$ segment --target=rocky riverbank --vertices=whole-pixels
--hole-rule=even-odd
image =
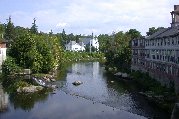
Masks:
[[[17,90],[18,93],[33,93],[43,90],[43,87],[42,86],[38,86],[30,85],[31,86],[23,87],[19,87]]]
[[[147,74],[145,74],[141,72],[133,72],[129,74],[125,73],[123,73],[116,70],[118,69],[112,68],[108,68],[108,71],[117,77],[121,80],[128,81],[132,81],[137,85],[138,89],[138,93],[142,96],[146,98],[150,104],[154,104],[154,105],[167,111],[170,113],[171,113],[175,103],[176,97],[174,89],[174,88],[171,84],[171,87],[169,88],[166,87],[161,85],[161,84],[154,79],[153,79]]]

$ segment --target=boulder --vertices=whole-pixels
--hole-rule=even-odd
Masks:
[[[122,76],[122,74],[123,73],[119,72],[113,75],[117,76]]]
[[[128,74],[126,73],[122,73],[122,77],[125,78],[129,77],[128,76]]]
[[[53,81],[51,82],[53,82],[57,81],[53,78],[49,80]]]
[[[76,81],[71,84],[78,86],[76,85],[80,85],[84,82],[80,81]]]
[[[55,85],[51,85],[52,90],[53,89],[56,89],[58,87]]]
[[[33,93],[39,91],[40,91],[44,88],[41,86],[36,86],[30,85],[32,86],[24,87],[19,87],[17,90],[18,93]]]

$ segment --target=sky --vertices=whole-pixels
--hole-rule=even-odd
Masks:
[[[35,17],[39,32],[40,31],[48,33],[52,30],[55,33],[61,33],[64,28],[67,34],[71,33],[76,34],[88,35],[92,33],[92,31],[95,35],[104,34],[110,34],[113,32],[123,31],[125,32],[131,29],[136,29],[141,32],[141,34],[145,36],[147,31],[151,27],[170,27],[171,19],[170,12],[174,9],[174,5],[179,4],[179,0],[0,0],[0,23],[7,23],[7,19],[8,19],[10,15],[15,26],[29,27],[33,26],[32,25],[33,20]]]

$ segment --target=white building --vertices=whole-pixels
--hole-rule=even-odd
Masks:
[[[79,38],[79,41],[81,42],[77,43],[75,42],[77,41],[71,41],[67,44],[65,45],[65,49],[69,51],[85,51],[85,47],[89,46],[91,51],[92,47],[96,49],[95,51],[99,51],[99,43],[97,37],[93,37],[93,34],[91,39],[91,37],[89,37]]]
[[[92,37],[94,38],[80,38],[79,40],[84,43],[84,46],[89,46],[94,47],[98,52],[99,50],[99,43],[97,37]]]
[[[99,50],[99,43],[97,37],[93,37],[95,38],[91,39],[91,45],[98,50],[97,51]]]
[[[82,43],[76,43],[76,41],[70,41],[69,43],[65,45],[66,50],[71,51],[84,51],[85,49],[84,44]]]
[[[1,42],[0,45],[0,70],[1,68],[2,63],[6,58],[6,51],[7,47],[6,49],[6,43],[5,42]]]

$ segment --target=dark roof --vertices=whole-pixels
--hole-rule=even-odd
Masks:
[[[67,44],[74,45],[76,44],[76,41],[71,41]]]
[[[146,38],[147,39],[151,39],[155,38],[163,33],[169,29],[170,28],[163,28],[159,30]]]
[[[173,36],[179,33],[179,27],[170,27],[172,28],[168,28],[168,30],[167,30],[163,33],[156,37],[160,38],[164,37]]]
[[[83,42],[79,42],[80,47],[81,46],[84,46],[84,43]]]
[[[175,26],[177,27],[172,27],[160,29],[160,30],[148,37],[145,39],[149,39],[160,38],[172,36],[174,36],[178,34],[179,34],[179,26]]]
[[[90,44],[90,40],[93,38],[80,38],[79,40],[85,44],[85,45]]]

